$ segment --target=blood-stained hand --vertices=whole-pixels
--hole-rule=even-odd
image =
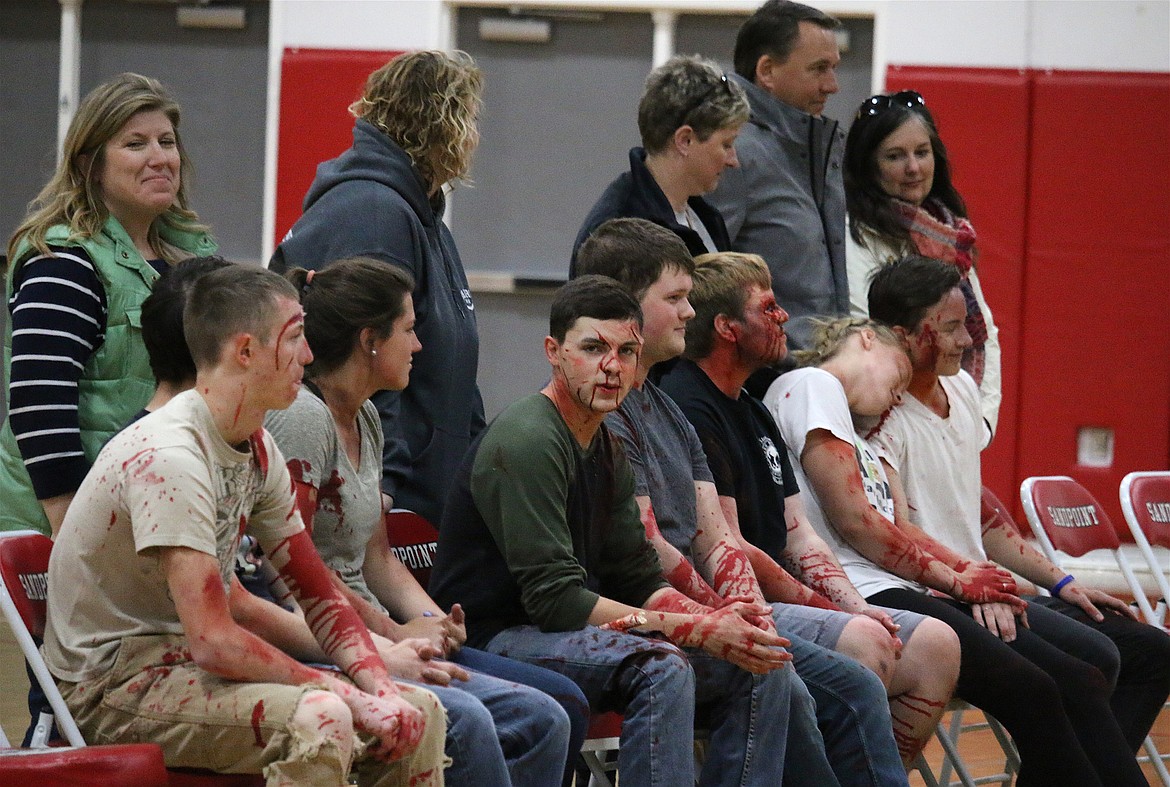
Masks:
[[[1026,606],[1026,602],[1019,598],[1017,585],[1010,572],[992,563],[986,561],[970,562],[957,574],[953,595],[960,600],[969,603],[1003,603],[1012,607],[1016,614],[1022,613]]]
[[[397,678],[436,685],[447,686],[453,679],[468,680],[468,674],[462,667],[450,662],[437,660],[444,654],[426,639],[416,638],[407,639],[396,643],[381,637],[375,637],[375,645],[388,671]]]
[[[722,608],[694,618],[694,623],[681,625],[669,634],[676,643],[699,648],[710,654],[729,661],[739,667],[755,674],[763,674],[782,667],[793,659],[786,649],[792,644],[785,638],[761,628],[751,621],[771,615],[771,608],[764,604],[735,602]]]
[[[377,742],[370,747],[369,752],[376,759],[386,762],[395,761],[411,753],[419,743],[425,730],[426,720],[422,712],[410,704],[399,695],[379,697],[356,690],[343,697],[351,711],[355,728],[376,737]]]
[[[898,643],[897,651],[899,659],[901,655],[901,641],[897,636],[901,627],[894,620],[886,611],[877,607],[867,605],[856,613],[870,618],[881,624],[886,630]]]

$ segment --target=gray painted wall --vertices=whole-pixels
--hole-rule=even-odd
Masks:
[[[268,3],[255,0],[245,3],[248,22],[246,30],[194,30],[179,28],[175,20],[175,6],[113,0],[85,0],[82,10],[81,94],[121,71],[136,71],[160,79],[175,95],[183,109],[182,135],[195,166],[194,184],[190,184],[194,208],[215,231],[225,257],[254,263],[260,259],[267,67]],[[0,80],[0,129],[4,150],[0,194],[0,231],[5,243],[55,166],[60,5],[46,0],[5,0],[0,6],[0,49],[4,54],[6,79]]]

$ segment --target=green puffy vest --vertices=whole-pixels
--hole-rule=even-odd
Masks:
[[[145,261],[119,222],[110,216],[100,234],[90,239],[69,239],[69,227],[55,226],[47,233],[46,242],[54,246],[78,246],[86,251],[105,290],[107,309],[106,329],[103,343],[89,359],[79,380],[79,417],[81,442],[86,460],[92,464],[104,443],[144,406],[153,393],[155,382],[141,335],[141,307],[159,274]],[[0,436],[0,530],[34,529],[48,534],[51,527],[35,494],[10,425],[6,418]],[[164,227],[159,232],[167,243],[199,257],[215,253],[217,246],[209,235],[177,231]],[[4,391],[8,391],[12,340],[10,319],[5,329]],[[9,270],[7,292],[10,300],[21,264],[13,263]],[[22,244],[14,260],[30,257],[28,246]]]

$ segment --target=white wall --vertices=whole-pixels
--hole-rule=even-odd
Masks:
[[[1170,1],[1157,0],[893,0],[882,7],[877,21],[884,26],[887,62],[905,65],[937,65],[978,67],[1157,72],[1170,72]]]
[[[1170,72],[1170,0],[828,0],[814,4],[832,13],[873,15],[883,38],[878,63],[983,67]],[[277,46],[352,49],[390,49],[444,47],[450,40],[450,16],[457,3],[440,0],[274,0],[274,27],[279,27]],[[739,0],[468,0],[462,5],[480,5],[593,8],[623,10],[673,9],[687,12],[751,10],[756,2]]]
[[[442,47],[447,39],[446,21],[449,7],[441,0],[273,0],[274,17],[279,13],[282,35],[281,46],[332,49],[383,50],[418,49]]]

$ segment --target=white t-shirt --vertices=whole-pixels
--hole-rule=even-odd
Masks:
[[[849,579],[864,598],[890,588],[904,588],[925,592],[922,586],[891,574],[859,553],[828,523],[814,488],[809,482],[800,460],[809,433],[817,429],[823,429],[853,446],[866,496],[872,507],[890,521],[894,521],[894,505],[886,475],[876,452],[855,430],[844,388],[833,374],[817,368],[802,368],[783,374],[769,388],[764,401],[780,430],[789,451],[792,466],[804,495],[807,517],[816,531],[834,551]]]
[[[718,250],[714,241],[711,235],[694,209],[688,203],[682,211],[675,212],[675,219],[681,225],[689,227],[697,233],[702,241],[708,252],[714,252]]]
[[[910,520],[934,539],[958,553],[972,559],[985,560],[986,555],[981,538],[981,486],[980,453],[984,436],[979,391],[972,378],[963,370],[957,375],[939,378],[950,404],[949,417],[941,418],[911,395],[904,396],[902,405],[894,409],[871,439],[878,451],[899,474],[907,497]]]
[[[134,636],[184,633],[158,560],[158,547],[186,547],[216,557],[225,591],[233,575],[239,540],[246,530],[269,552],[282,540],[304,529],[283,458],[268,434],[259,429],[240,450],[223,440],[201,395],[189,390],[114,436],[101,452],[71,503],[51,555],[48,576],[48,618],[43,653],[54,676],[74,683],[89,680],[112,668],[121,640]]]

